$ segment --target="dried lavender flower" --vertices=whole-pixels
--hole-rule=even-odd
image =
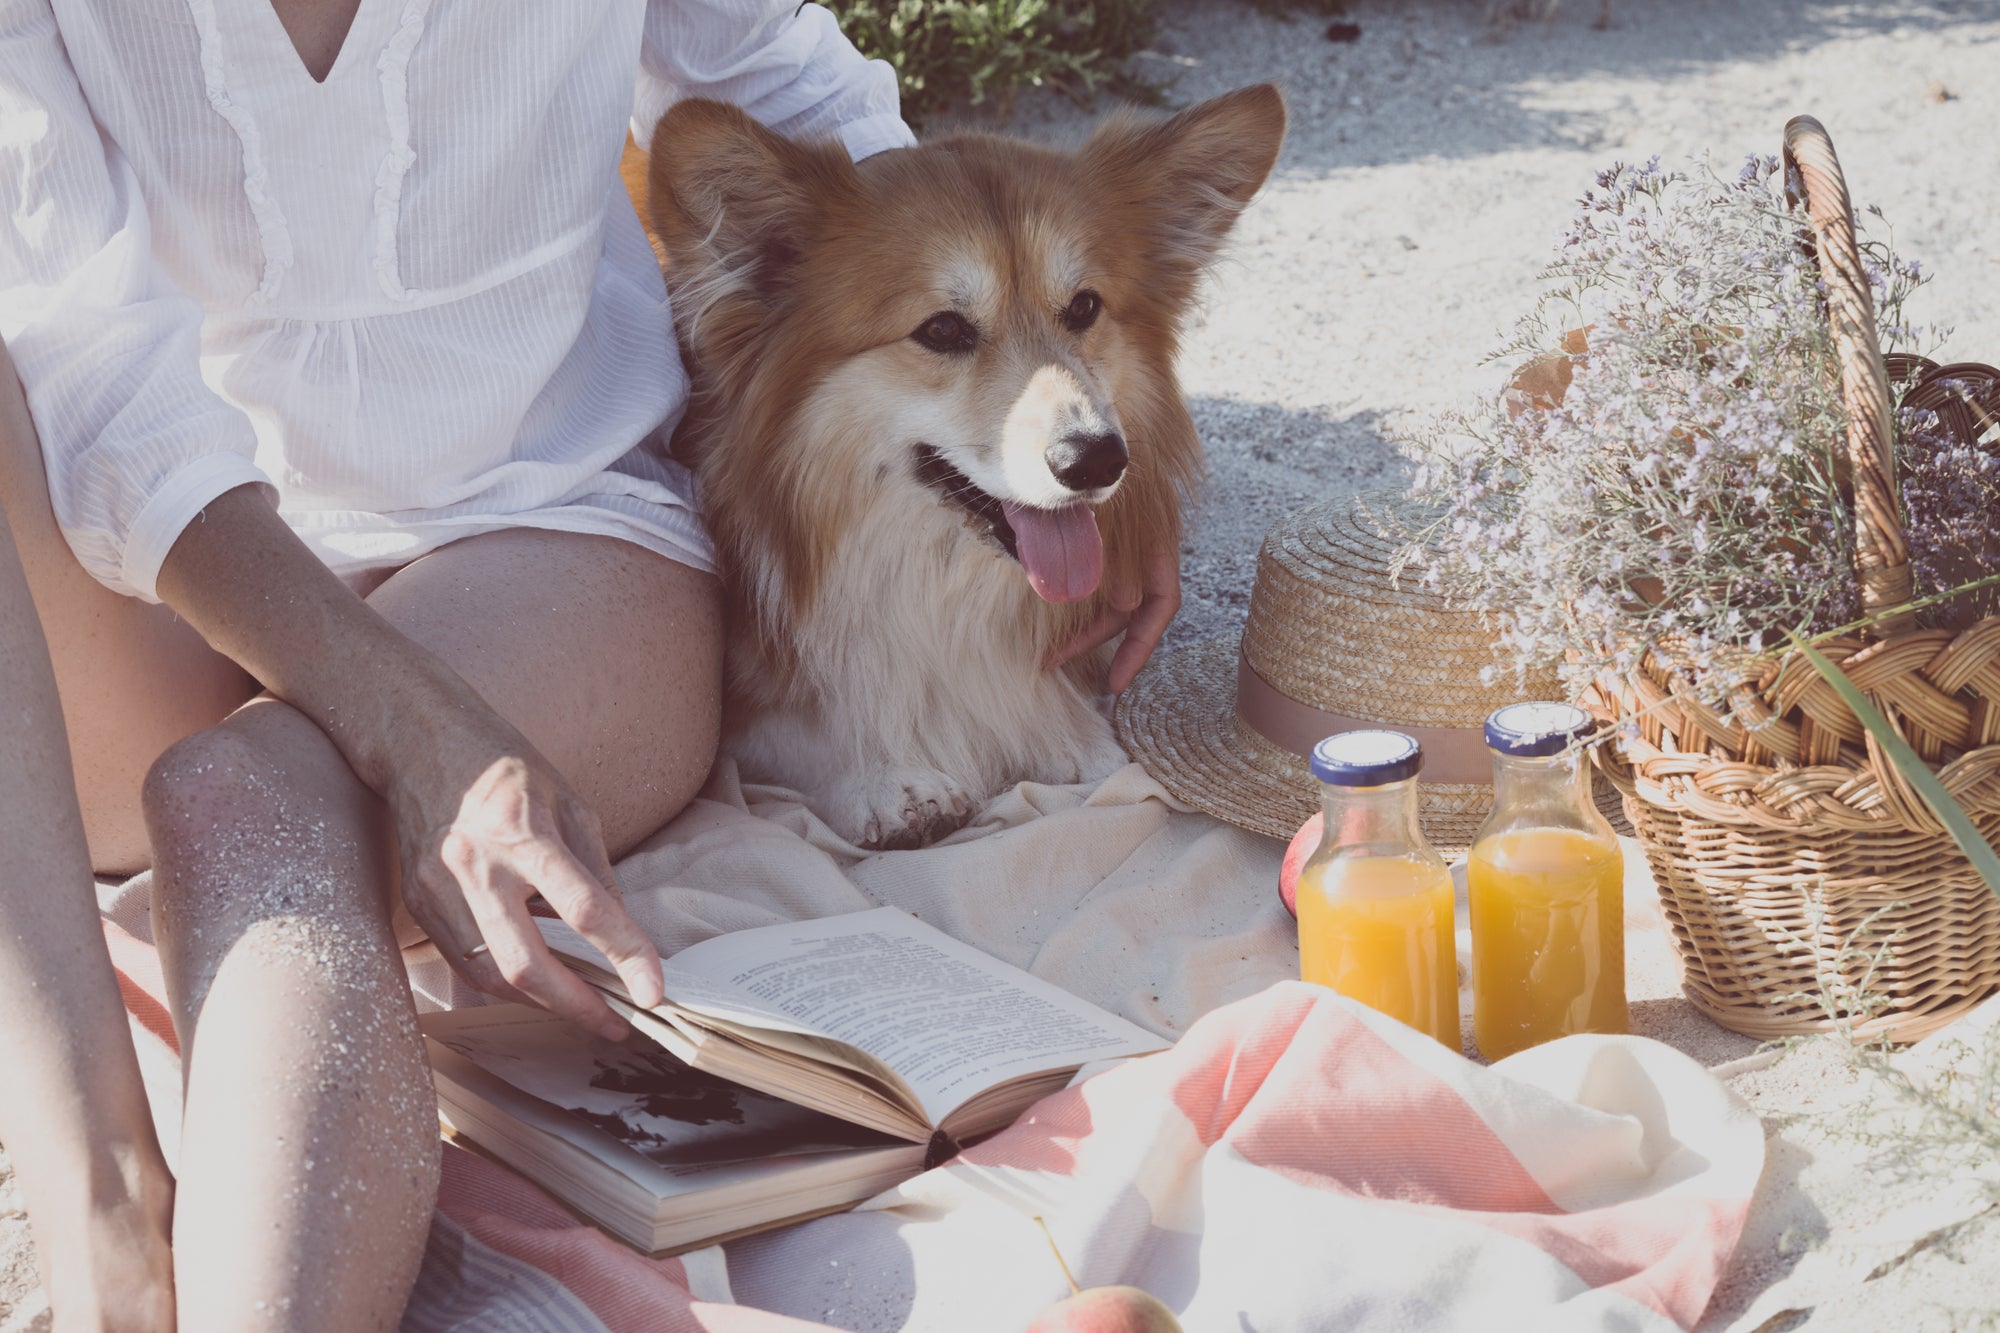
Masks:
[[[1787,631],[1819,632],[1855,619],[1851,516],[1840,486],[1847,417],[1804,212],[1786,202],[1778,161],[1754,156],[1727,180],[1702,162],[1687,171],[1664,171],[1657,160],[1600,171],[1562,235],[1542,299],[1494,359],[1542,367],[1568,379],[1560,395],[1518,386],[1499,401],[1437,421],[1420,439],[1416,491],[1442,515],[1434,531],[1411,535],[1404,557],[1420,566],[1426,583],[1489,613],[1520,672],[1555,666],[1574,695],[1601,672],[1649,651],[1726,692],[1749,659],[1783,642]],[[1904,319],[1903,304],[1924,276],[1881,241],[1862,245],[1886,349],[1910,348],[1930,336]],[[1964,495],[1992,475],[1967,459],[1934,451],[1922,501],[1957,524],[2000,523],[1994,508],[1974,509]]]

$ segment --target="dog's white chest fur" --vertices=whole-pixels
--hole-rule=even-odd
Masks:
[[[783,627],[798,656],[784,692],[742,637],[730,667],[741,697],[758,702],[734,720],[726,744],[747,777],[791,785],[843,838],[871,848],[919,845],[956,829],[995,793],[1017,780],[1066,783],[1099,780],[1126,762],[1103,713],[1065,671],[1041,668],[1047,644],[1033,630],[1036,602],[1019,567],[970,535],[963,520],[935,505],[881,506],[855,522],[806,616]],[[776,570],[757,581],[766,607],[782,602]]]
[[[1276,161],[1285,123],[1279,92],[1261,84],[1163,118],[1115,115],[1072,153],[982,134],[956,136],[854,162],[840,142],[788,140],[737,109],[694,98],[675,104],[653,134],[649,201],[696,390],[682,441],[696,462],[735,603],[727,744],[748,777],[788,784],[849,841],[881,848],[920,844],[951,832],[1008,784],[1102,779],[1125,761],[1086,681],[1107,681],[1104,653],[1057,671],[1043,667],[1058,638],[1132,606],[1138,658],[1170,617],[1182,501],[1200,474],[1201,445],[1173,374],[1178,338],[1206,267]]]

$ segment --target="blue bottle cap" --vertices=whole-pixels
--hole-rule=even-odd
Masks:
[[[1422,768],[1423,758],[1420,742],[1402,733],[1385,730],[1358,730],[1338,734],[1322,739],[1313,749],[1310,762],[1313,775],[1321,782],[1341,786],[1379,786],[1414,778]]]
[[[1487,746],[1498,753],[1524,757],[1546,757],[1561,753],[1578,738],[1589,734],[1595,727],[1595,719],[1584,709],[1570,704],[1553,702],[1525,702],[1504,707],[1491,714],[1485,722],[1484,735]]]

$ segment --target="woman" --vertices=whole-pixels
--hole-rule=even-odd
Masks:
[[[85,950],[74,822],[48,818],[39,841],[0,840],[14,923],[35,919],[15,968],[58,947],[92,960],[53,1003],[11,1016],[10,1041],[42,1044],[43,1085],[11,1096],[4,1127],[30,1190],[63,1325],[199,1329],[393,1327],[416,1271],[436,1186],[436,1114],[397,950],[397,899],[471,984],[615,1032],[619,1021],[541,946],[525,908],[537,892],[609,954],[642,1002],[660,995],[658,958],[619,906],[609,861],[684,806],[711,764],[719,714],[720,628],[715,578],[686,477],[660,448],[685,396],[657,269],[615,171],[634,97],[643,129],[677,96],[722,96],[791,134],[839,133],[857,155],[907,142],[889,69],[860,60],[822,9],[756,0],[623,0],[501,7],[484,0],[192,0],[185,10],[101,0],[13,0],[0,9],[0,340],[0,495],[60,686],[90,863],[109,873],[153,866],[156,928],[186,1062],[185,1124],[172,1203],[116,1017],[99,946]],[[69,1161],[114,1160],[60,1201],[49,1116],[84,1101]],[[41,824],[17,787],[60,789],[46,753],[1,779],[8,824]],[[44,688],[33,744],[57,744]],[[9,641],[33,625],[10,586]],[[50,1037],[60,1022],[80,1033],[68,1055]]]
[[[643,134],[676,97],[722,96],[788,134],[838,134],[855,156],[908,143],[888,68],[860,60],[823,9],[789,0],[584,0],[505,6],[486,0],[189,0],[186,9],[103,0],[8,0],[0,20],[0,436],[0,697],[21,710],[0,754],[0,896],[14,933],[0,948],[8,1085],[0,1119],[35,1217],[61,1329],[391,1328],[416,1272],[436,1187],[435,1109],[397,948],[426,934],[471,985],[615,1033],[616,1017],[543,949],[525,906],[537,893],[610,956],[641,1003],[660,995],[658,957],[620,907],[610,861],[680,810],[704,779],[717,739],[721,642],[717,589],[688,479],[661,447],[685,400],[659,273],[615,170],[628,118]],[[82,875],[146,867],[187,1080],[177,1182],[169,1179],[152,1135]],[[1178,597],[1169,572],[1134,616],[1122,676],[1156,643]],[[82,808],[69,809],[51,663]]]

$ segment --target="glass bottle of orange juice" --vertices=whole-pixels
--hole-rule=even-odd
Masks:
[[[1623,1033],[1628,1025],[1624,959],[1623,860],[1614,832],[1589,798],[1589,772],[1578,743],[1594,724],[1585,710],[1561,703],[1522,703],[1497,710],[1484,725],[1495,773],[1495,804],[1469,852],[1468,883],[1473,960],[1474,1034],[1481,1054],[1494,1060],[1548,1040],[1573,1033]]]
[[[1422,764],[1421,746],[1409,736],[1389,731],[1353,731],[1326,738],[1311,753],[1311,769],[1323,788],[1324,822],[1322,841],[1300,870],[1296,894],[1302,977],[1377,1009],[1457,1051],[1460,1047],[1453,885],[1445,863],[1424,839],[1417,819],[1417,776]]]

